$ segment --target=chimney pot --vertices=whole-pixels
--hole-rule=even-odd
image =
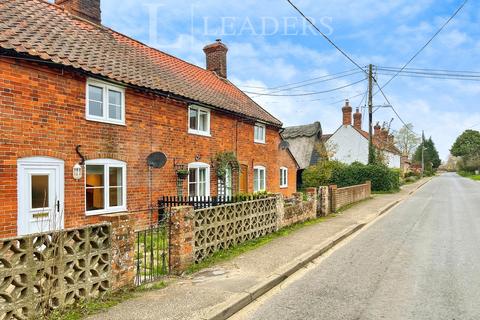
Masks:
[[[73,15],[77,16],[90,21],[96,24],[101,24],[101,11],[100,0],[55,0],[55,4],[62,7]]]
[[[346,126],[352,125],[352,108],[349,103],[349,101],[347,98],[345,101],[345,105],[342,109],[343,117],[343,125]]]
[[[228,49],[226,45],[221,42],[221,39],[216,39],[215,43],[205,46],[203,50],[206,56],[206,69],[214,72],[219,76],[223,78],[227,78],[227,55]]]

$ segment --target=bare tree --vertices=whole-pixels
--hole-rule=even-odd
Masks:
[[[413,131],[413,125],[410,123],[402,127],[399,131],[395,132],[395,143],[397,147],[402,153],[402,155],[406,156],[410,159],[413,153],[420,143],[421,139]]]

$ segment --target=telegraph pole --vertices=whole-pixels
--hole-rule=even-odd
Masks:
[[[424,130],[422,130],[422,148],[421,152],[422,160],[422,175],[421,175],[423,178],[424,174],[425,166],[424,159],[425,143]]]
[[[373,136],[373,98],[373,65],[371,64],[369,65],[368,80],[368,99],[369,121],[369,155],[368,160],[369,164],[373,164],[374,162]]]

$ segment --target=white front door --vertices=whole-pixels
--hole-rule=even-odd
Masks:
[[[62,229],[64,225],[63,209],[64,189],[64,161],[58,159],[42,157],[27,158],[19,159],[17,163],[18,173],[18,216],[17,220],[18,230],[18,235],[23,235]]]

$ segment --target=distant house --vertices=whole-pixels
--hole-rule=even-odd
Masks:
[[[320,122],[315,122],[311,124],[298,126],[286,127],[281,134],[283,139],[288,142],[290,150],[294,157],[298,161],[299,169],[297,172],[297,186],[301,186],[302,182],[302,173],[305,168],[317,164],[321,157],[321,153],[324,148],[322,140],[322,130]]]
[[[329,155],[330,159],[339,161],[345,163],[350,164],[354,162],[359,162],[364,164],[368,164],[369,142],[369,133],[362,129],[362,115],[357,108],[353,118],[353,126],[352,123],[352,108],[347,99],[345,105],[342,109],[343,123],[332,135],[324,135],[321,140],[325,142],[325,147]],[[373,144],[375,148],[381,152],[384,158],[384,162],[391,168],[401,168],[401,152],[395,147],[393,135],[390,135],[387,129],[381,127],[377,124],[374,128]]]

